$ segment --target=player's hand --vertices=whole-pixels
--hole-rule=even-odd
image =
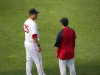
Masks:
[[[38,47],[38,52],[40,52],[41,51],[41,47]]]
[[[57,58],[58,56],[58,54],[56,53]]]
[[[56,47],[56,56],[58,57],[58,53],[57,55],[58,52],[58,49],[60,48]]]

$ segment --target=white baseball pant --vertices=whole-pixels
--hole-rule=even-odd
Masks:
[[[63,75],[67,75],[66,72],[66,65],[69,67],[70,75],[76,75],[76,73],[74,65],[74,57],[73,59],[65,60],[60,60],[59,58],[59,62],[60,74]]]
[[[26,75],[33,75],[31,74],[32,66],[33,60],[36,65],[38,74],[39,75],[45,75],[43,70],[42,63],[41,53],[39,51],[38,53],[38,48],[36,44],[31,42],[29,42],[25,40],[24,45],[25,45],[26,53],[26,61],[27,59],[26,64]]]

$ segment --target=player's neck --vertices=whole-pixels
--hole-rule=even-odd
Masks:
[[[66,28],[68,26],[63,26],[62,24],[62,29]]]
[[[34,18],[30,17],[28,18],[34,20]]]

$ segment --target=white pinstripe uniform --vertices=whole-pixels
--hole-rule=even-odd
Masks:
[[[38,41],[39,39],[39,35],[38,28],[35,22],[31,19],[27,19],[24,24],[25,38],[25,42],[24,43],[26,51],[26,61],[27,59],[26,64],[26,74],[29,75],[33,75],[31,73],[33,60],[36,65],[38,73],[38,75],[45,75],[43,70],[42,63],[41,54],[42,53],[38,52],[38,47],[34,41],[32,37],[33,34],[37,34]]]

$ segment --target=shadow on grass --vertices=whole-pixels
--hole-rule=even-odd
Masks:
[[[12,70],[10,71],[6,70],[8,71],[3,71],[1,72],[0,70],[0,75],[26,75],[26,71],[24,70]],[[58,68],[54,66],[53,68],[47,68],[45,69],[44,67],[44,71],[46,75],[61,75],[59,73],[59,69]],[[39,75],[37,73],[37,69],[35,68],[36,69],[32,69],[32,75]]]
[[[17,70],[15,71],[5,71],[1,72],[0,70],[0,75],[26,75],[24,70]]]
[[[89,60],[87,60],[85,61],[81,61],[81,63],[76,63],[78,62],[75,63],[76,65],[75,64],[76,68],[77,75],[100,75],[100,63],[99,63],[96,61],[92,62],[94,61],[89,62],[85,62]]]
[[[86,63],[84,62],[86,61],[82,61],[80,62],[76,61],[75,64],[76,67],[76,71],[77,75],[100,75],[100,63],[95,62],[97,61]],[[46,66],[44,67],[44,71],[46,75],[60,75],[59,70],[59,66],[57,65],[53,66],[48,66],[50,67]],[[21,70],[15,70],[7,71],[9,70],[5,71],[0,71],[0,75],[26,75],[25,69]],[[36,68],[33,68],[32,71],[32,75],[38,75],[37,72]],[[68,74],[66,75],[69,75],[68,68],[67,66],[67,72]],[[53,65],[52,62],[51,64]],[[82,64],[82,62],[83,62],[83,63]]]

